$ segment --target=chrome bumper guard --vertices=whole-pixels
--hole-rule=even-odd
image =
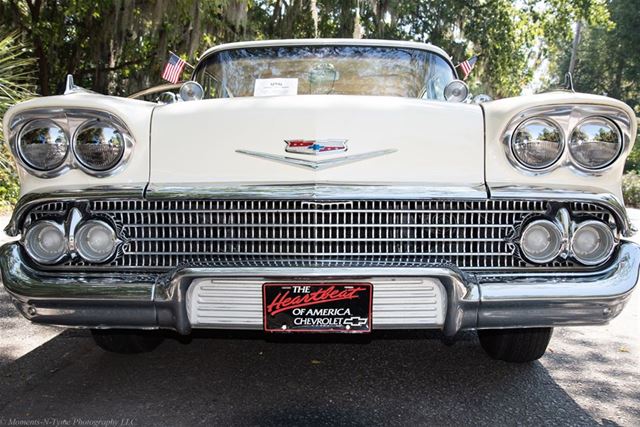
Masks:
[[[4,285],[21,313],[27,318],[37,323],[96,328],[115,328],[170,329],[187,335],[192,329],[187,312],[186,299],[187,291],[193,280],[201,278],[218,278],[278,280],[336,280],[423,277],[439,279],[446,291],[446,310],[443,333],[451,337],[461,330],[480,329],[605,324],[621,312],[638,280],[640,265],[640,246],[630,242],[623,242],[608,267],[596,272],[474,275],[447,268],[194,268],[179,269],[170,275],[130,275],[84,274],[71,278],[65,273],[56,274],[42,272],[30,267],[19,244],[14,242],[0,247],[0,268]]]

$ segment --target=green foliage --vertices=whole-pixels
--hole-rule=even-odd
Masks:
[[[640,115],[640,30],[640,14],[637,0],[611,0],[608,7],[611,21],[609,24],[596,20],[582,30],[574,75],[574,84],[577,91],[604,95],[619,99],[627,103]],[[558,79],[568,70],[571,54],[570,41],[566,41],[565,47],[552,70]],[[627,160],[624,170],[633,170],[640,171],[640,140],[636,140],[636,144]]]
[[[30,89],[33,75],[33,61],[25,55],[25,47],[18,40],[16,34],[0,35],[0,116],[2,116],[11,105],[32,96]],[[18,178],[13,161],[4,142],[0,148],[0,211],[11,207],[17,200],[19,193]],[[0,123],[0,141],[3,140],[2,127]]]
[[[578,18],[605,24],[608,18],[604,0],[400,0],[141,0],[134,1],[90,0],[0,0],[0,18],[6,27],[23,32],[32,47],[38,66],[39,92],[44,95],[60,93],[66,74],[72,73],[79,84],[103,93],[125,95],[160,83],[160,71],[170,49],[192,62],[207,48],[217,43],[249,39],[306,38],[315,36],[312,6],[316,4],[318,13],[317,32],[318,37],[352,38],[356,33],[368,38],[428,41],[445,49],[458,63],[476,53],[481,55],[469,82],[474,93],[484,92],[495,97],[515,96],[530,82],[547,46],[555,46],[570,38],[572,22]],[[542,39],[550,42],[540,45]]]
[[[19,183],[15,167],[5,144],[0,147],[0,212],[9,210],[14,206],[18,199],[20,190]]]
[[[622,187],[623,195],[626,206],[631,207],[640,207],[640,176],[636,171],[632,171],[623,175],[622,183]]]
[[[611,0],[609,4],[610,24],[596,21],[582,29],[574,76],[574,84],[577,91],[607,95],[621,100],[629,104],[640,116],[640,30],[640,13],[638,9],[638,0]],[[568,69],[571,55],[571,41],[566,39],[564,46],[551,70],[555,75],[559,80]]]
[[[640,172],[640,134],[636,139],[635,144],[626,161],[625,166],[625,172],[630,171],[636,171]]]

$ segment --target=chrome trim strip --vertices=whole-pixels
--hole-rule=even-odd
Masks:
[[[142,328],[168,328],[187,335],[191,331],[185,302],[187,290],[194,279],[206,277],[225,278],[246,278],[270,280],[285,279],[360,279],[406,277],[429,277],[439,279],[447,292],[447,311],[443,331],[448,337],[464,329],[600,324],[606,323],[621,312],[637,282],[640,268],[640,246],[626,241],[621,246],[610,266],[600,272],[588,274],[574,273],[559,273],[501,276],[473,276],[447,268],[223,268],[183,269],[162,277],[144,276],[82,274],[76,277],[60,276],[37,271],[29,267],[18,243],[9,243],[0,248],[0,269],[5,286],[24,316],[36,322],[91,327],[122,327],[126,325]]]
[[[431,187],[427,184],[413,184],[401,185],[390,183],[356,184],[352,183],[309,183],[250,183],[228,184],[195,183],[183,184],[177,183],[172,185],[160,184],[150,184],[147,188],[145,195],[149,200],[160,199],[190,199],[194,198],[239,199],[297,199],[320,200],[348,200],[387,199],[391,200],[406,199],[421,199],[440,198],[482,200],[488,197],[484,183],[467,186],[445,186]]]
[[[226,50],[265,47],[313,46],[358,46],[399,48],[423,50],[441,55],[449,58],[448,54],[442,49],[430,43],[417,42],[413,41],[369,39],[333,38],[317,38],[315,39],[293,39],[271,40],[247,41],[236,42],[219,44],[208,49],[201,55],[198,61],[211,54]]]

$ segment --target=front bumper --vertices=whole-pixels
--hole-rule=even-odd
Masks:
[[[187,311],[187,292],[193,280],[201,278],[220,278],[238,280],[379,280],[385,278],[432,278],[440,280],[446,294],[446,311],[443,324],[439,326],[447,336],[454,336],[459,330],[601,324],[607,323],[621,312],[637,282],[640,268],[640,246],[630,242],[622,243],[609,266],[600,271],[587,273],[561,273],[482,275],[465,274],[452,268],[249,268],[194,268],[178,269],[169,275],[87,274],[70,277],[64,273],[56,274],[42,272],[30,267],[19,244],[14,242],[0,247],[0,268],[4,285],[22,314],[33,322],[77,327],[106,328],[171,329],[186,335],[193,329]],[[243,328],[244,322],[223,325],[228,328]]]

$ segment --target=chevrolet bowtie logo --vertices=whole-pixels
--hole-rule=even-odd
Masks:
[[[367,318],[357,317],[353,317],[345,319],[344,318],[343,324],[346,325],[354,327],[362,326],[366,325],[368,320]]]
[[[331,139],[305,140],[297,139],[295,140],[285,140],[286,146],[286,151],[292,153],[315,155],[325,154],[337,152],[343,152],[347,150],[347,139]]]

